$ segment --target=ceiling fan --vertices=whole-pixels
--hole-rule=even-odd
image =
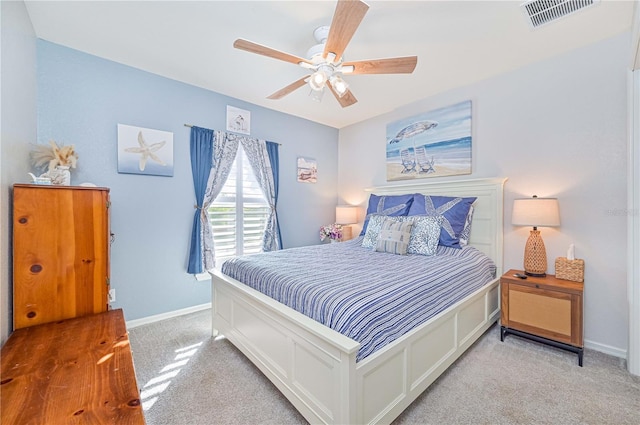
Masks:
[[[385,74],[412,73],[417,65],[417,56],[400,57],[368,60],[343,62],[343,53],[369,8],[367,4],[359,0],[338,0],[331,25],[317,28],[314,32],[314,36],[319,44],[313,46],[307,53],[308,58],[304,58],[277,50],[243,39],[237,39],[233,44],[235,48],[296,64],[308,70],[309,74],[268,96],[269,99],[279,99],[307,84],[311,87],[310,96],[316,100],[320,101],[326,85],[343,108],[354,104],[358,101],[351,92],[347,83],[342,77],[347,74]]]

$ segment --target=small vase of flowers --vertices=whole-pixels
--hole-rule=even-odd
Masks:
[[[330,225],[325,225],[320,228],[320,240],[323,241],[328,238],[331,242],[331,243],[340,241],[343,236],[343,230],[341,225],[337,224],[332,224]]]

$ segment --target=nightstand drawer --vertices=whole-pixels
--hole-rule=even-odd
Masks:
[[[571,315],[571,295],[563,293],[548,291],[516,285],[509,285],[509,326],[523,330],[549,332],[549,336],[571,343],[572,320]]]

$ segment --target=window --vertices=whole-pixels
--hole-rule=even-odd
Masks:
[[[252,170],[244,150],[239,146],[237,155],[225,185],[216,199],[208,210],[209,221],[212,227],[215,249],[216,263],[218,264],[229,258],[241,255],[261,252],[263,235],[266,223],[269,207]]]

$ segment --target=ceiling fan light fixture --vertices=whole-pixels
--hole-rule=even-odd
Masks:
[[[309,80],[309,84],[311,88],[315,91],[321,91],[324,87],[327,80],[327,75],[322,70],[318,70],[312,74]]]
[[[349,88],[348,84],[338,75],[335,75],[331,77],[330,82],[333,88],[338,95],[339,97],[343,97],[347,92]]]
[[[310,89],[309,97],[313,100],[317,102],[321,102],[324,92],[324,90],[322,89],[318,90],[312,89],[311,91]]]
[[[234,40],[233,47],[235,48],[301,66],[307,71],[305,76],[267,97],[271,99],[279,99],[308,84],[311,90],[310,96],[319,102],[323,94],[324,88],[328,85],[332,94],[343,108],[353,105],[357,100],[342,77],[349,74],[409,74],[413,72],[417,63],[417,56],[388,58],[358,61],[344,62],[344,53],[346,48],[359,26],[369,7],[363,0],[338,0],[331,23],[331,28],[327,26],[317,27],[313,34],[317,44],[310,48],[305,58],[242,39]],[[526,0],[526,2],[580,2],[589,1],[596,2],[602,0]]]

